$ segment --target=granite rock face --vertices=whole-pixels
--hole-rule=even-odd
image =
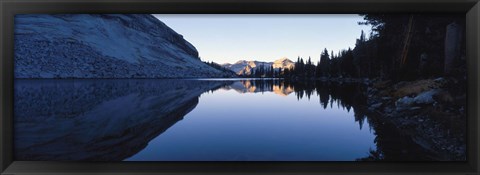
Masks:
[[[201,61],[198,56],[198,52],[194,46],[165,24],[150,14],[101,14],[43,15],[15,15],[15,78],[174,78],[197,77],[223,77],[225,73],[220,70],[212,68]]]

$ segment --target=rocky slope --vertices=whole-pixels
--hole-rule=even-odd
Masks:
[[[222,70],[212,68],[201,61],[198,56],[198,52],[193,45],[187,41],[180,35],[152,15],[146,14],[96,15],[92,14],[76,14],[72,15],[15,15],[15,78],[172,78],[195,77],[224,77]]]
[[[395,128],[404,135],[409,137],[423,149],[431,153],[433,160],[450,160],[461,161],[466,160],[466,106],[467,102],[466,97],[466,80],[461,80],[453,78],[438,78],[436,79],[428,79],[406,82],[393,83],[389,81],[376,81],[368,90],[368,102],[369,110],[376,114],[382,121],[392,123]]]
[[[233,71],[239,75],[249,75],[254,71],[259,68],[263,66],[265,68],[269,68],[273,65],[273,68],[277,70],[281,69],[282,70],[287,68],[290,69],[294,67],[294,62],[290,60],[287,58],[283,58],[276,60],[273,62],[251,61],[241,60],[236,62],[232,64],[228,63],[222,64],[223,67]]]

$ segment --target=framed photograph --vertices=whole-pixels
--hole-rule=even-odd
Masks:
[[[478,118],[479,80],[480,4],[475,0],[411,1],[325,0],[282,1],[194,0],[172,1],[167,0],[133,1],[1,0],[1,47],[0,166],[1,174],[285,174],[479,174]]]

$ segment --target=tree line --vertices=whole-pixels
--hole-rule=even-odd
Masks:
[[[355,47],[342,50],[337,53],[330,52],[325,48],[321,54],[319,60],[315,65],[310,58],[304,59],[298,56],[293,69],[277,69],[261,66],[254,69],[248,77],[274,77],[290,79],[346,78],[381,78],[400,81],[443,76],[453,76],[460,77],[466,75],[465,47],[466,43],[465,32],[465,14],[449,14],[445,15],[431,14],[423,14],[419,15],[411,14],[362,14],[365,21],[359,23],[359,25],[370,25],[372,30],[368,38],[362,30],[360,36],[356,41]]]
[[[466,69],[465,48],[466,44],[465,29],[465,14],[362,14],[365,21],[358,24],[363,25],[371,25],[372,31],[370,38],[367,40],[360,38],[357,42],[354,53],[355,64],[359,64],[357,70],[360,77],[380,77],[395,80],[411,80],[421,78],[429,78],[443,76],[464,77],[466,74]]]

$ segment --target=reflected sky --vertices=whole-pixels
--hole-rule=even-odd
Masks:
[[[360,92],[363,88],[356,84],[346,84],[340,85],[318,82],[301,82],[293,83],[280,80],[239,80],[232,81],[210,80],[16,80],[14,97],[14,158],[18,161],[193,161],[355,161],[369,156],[370,151],[378,150],[374,141],[379,138],[375,130],[383,125],[373,124],[362,109],[365,104],[365,98]],[[386,140],[386,150],[395,153],[399,152],[395,141]],[[382,140],[395,134],[384,129]]]
[[[145,161],[178,160],[239,161],[247,160],[256,161],[349,161],[368,156],[369,150],[375,150],[374,135],[366,121],[363,125],[363,129],[360,129],[359,123],[355,122],[353,108],[349,111],[340,105],[333,104],[324,109],[319,105],[319,98],[316,94],[310,98],[299,99],[293,94],[283,96],[270,91],[253,93],[240,93],[232,89],[225,88],[209,93],[201,94],[197,107],[189,113],[180,121],[163,133],[149,142],[146,148],[125,161]]]

